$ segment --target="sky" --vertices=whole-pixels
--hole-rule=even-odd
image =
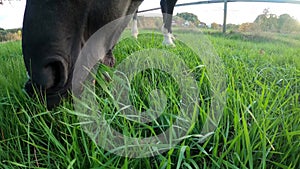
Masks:
[[[271,3],[243,2],[234,2],[232,3],[228,3],[228,10],[227,23],[239,24],[247,22],[253,22],[257,16],[261,14],[265,8],[268,8],[270,12],[274,14],[279,15],[287,13],[299,21],[300,21],[300,4],[293,4]],[[5,29],[18,28],[22,27],[22,23],[26,0],[2,0],[4,4],[0,6],[0,27]],[[174,15],[181,12],[188,12],[196,14],[201,22],[204,22],[209,25],[213,22],[221,24],[223,23],[223,12],[224,4],[220,3],[215,4],[205,4],[197,5],[182,7],[176,7],[174,11]],[[144,0],[144,1],[138,10],[143,10],[152,8],[159,7],[160,0]],[[202,0],[178,0],[177,4],[182,3],[197,2]],[[143,14],[144,15],[154,14],[157,15],[161,13],[158,9],[157,11],[153,11]]]

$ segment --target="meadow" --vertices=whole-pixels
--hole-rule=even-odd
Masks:
[[[137,40],[130,38],[125,38],[116,46],[114,53],[118,65],[134,52],[153,49],[165,50],[181,58],[188,67],[188,72],[194,76],[200,92],[198,109],[199,115],[197,120],[189,129],[189,133],[178,144],[162,154],[146,158],[132,158],[119,156],[105,150],[94,142],[83,129],[78,119],[79,114],[68,100],[63,105],[51,111],[47,110],[42,102],[28,98],[22,89],[27,77],[23,61],[20,41],[1,43],[0,48],[0,168],[131,168],[156,168],[177,169],[186,168],[190,169],[207,168],[300,168],[300,34],[253,33],[245,34],[232,32],[224,34],[215,31],[207,30],[200,32],[188,30],[175,30],[174,36],[192,38],[207,42],[212,48],[207,47],[208,55],[217,55],[223,64],[226,82],[225,87],[226,98],[219,124],[212,135],[201,141],[199,139],[205,115],[211,104],[211,84],[213,79],[208,75],[204,60],[200,58],[184,43],[177,39],[175,48],[168,48],[161,44],[162,36],[153,31],[143,30]],[[167,92],[168,104],[168,114],[151,124],[143,126],[133,123],[121,116],[115,115],[115,108],[110,100],[109,82],[103,80],[101,72],[97,78],[98,89],[95,93],[101,111],[106,113],[107,119],[113,119],[112,126],[125,135],[136,136],[155,135],[158,130],[165,130],[162,124],[170,124],[171,118],[178,115],[178,103],[180,99],[178,95],[176,83],[167,75],[156,70],[150,69],[133,78],[132,86],[137,92],[131,95],[130,99],[139,110],[148,109],[150,100],[143,95],[153,88],[153,84],[158,84],[162,91]],[[107,71],[110,75],[115,70],[100,65],[99,72]],[[206,45],[200,47],[206,49]],[[124,35],[129,34],[128,30]]]

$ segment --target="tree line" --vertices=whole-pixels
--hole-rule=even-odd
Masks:
[[[255,31],[268,32],[291,33],[296,32],[300,32],[300,22],[295,19],[288,14],[283,14],[278,16],[275,14],[270,13],[269,9],[264,9],[262,14],[256,17],[256,19],[251,23],[244,23],[240,25],[232,24],[227,24],[227,28],[230,30],[244,32],[251,32]],[[196,26],[203,26],[203,22],[200,22],[200,21],[197,16],[191,13],[185,12],[183,13],[178,13],[176,16],[180,17],[192,23]],[[213,22],[215,23],[211,23],[211,28],[214,29],[221,29],[223,25]],[[199,24],[202,23],[201,25]]]
[[[8,29],[6,30],[2,28],[0,28],[0,42],[6,41],[10,41],[21,40],[21,31],[20,27],[19,29]]]
[[[269,9],[264,9],[263,14],[262,14],[258,16],[257,17],[253,23],[245,23],[240,25],[238,30],[243,32],[250,31],[256,31],[269,32],[288,33],[300,32],[300,23],[296,19],[292,17],[288,14],[283,14],[278,16],[275,14],[270,13]]]

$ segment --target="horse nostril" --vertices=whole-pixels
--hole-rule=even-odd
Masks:
[[[45,77],[47,80],[45,86],[46,89],[53,88],[62,88],[65,84],[67,80],[67,75],[66,66],[63,62],[59,61],[55,61],[50,63],[49,63],[44,67],[43,74],[47,77]]]
[[[59,104],[62,97],[66,97],[69,89],[67,84],[68,72],[68,65],[63,58],[51,58],[44,62],[46,64],[37,63],[33,64],[31,71],[29,72],[31,77],[25,84],[25,90],[28,95],[32,97],[35,96],[43,102],[46,102],[48,108],[52,108]]]

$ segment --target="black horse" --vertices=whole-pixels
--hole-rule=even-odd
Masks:
[[[162,0],[160,1],[161,11],[163,15],[163,21],[162,32],[164,36],[164,39],[163,44],[167,45],[168,46],[175,46],[173,39],[174,38],[172,34],[172,19],[174,8],[176,4],[177,0]],[[137,11],[134,15],[133,19],[132,32],[132,37],[133,35],[136,39],[138,35],[137,18]]]
[[[115,20],[128,15],[133,15],[143,0],[27,0],[23,24],[23,30],[22,47],[25,65],[30,78],[26,84],[25,89],[28,94],[32,96],[38,93],[46,102],[48,107],[51,108],[59,104],[62,98],[67,96],[72,86],[72,82],[74,67],[78,57],[85,43],[96,31]],[[119,37],[121,33],[126,27],[131,18],[130,18],[117,25],[110,25],[114,35],[110,38],[103,34],[102,40],[106,41],[107,46],[103,45],[98,47],[107,55],[101,58],[103,63],[112,66],[114,63],[114,58],[112,54],[114,40]]]

